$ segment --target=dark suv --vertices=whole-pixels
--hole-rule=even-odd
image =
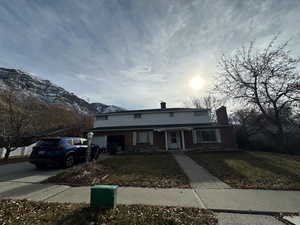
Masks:
[[[76,163],[85,160],[86,156],[86,152],[88,147],[87,143],[87,139],[75,137],[62,137],[57,138],[44,138],[39,141],[34,148],[30,156],[30,162],[38,168],[42,168],[46,167],[50,165],[58,166],[71,167]],[[100,152],[99,146],[92,144],[91,149],[91,159],[98,159]]]

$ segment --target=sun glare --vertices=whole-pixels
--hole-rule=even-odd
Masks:
[[[194,77],[190,82],[190,87],[195,90],[198,90],[202,88],[203,86],[204,80],[199,77]]]

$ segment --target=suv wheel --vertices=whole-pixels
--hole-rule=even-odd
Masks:
[[[70,154],[72,155],[68,155],[65,159],[65,167],[68,168],[74,166],[75,162],[75,160],[74,155]]]

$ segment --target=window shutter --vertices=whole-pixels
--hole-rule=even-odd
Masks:
[[[133,141],[132,139],[133,145],[136,145],[136,139],[137,137],[136,132],[133,132]]]
[[[196,130],[192,130],[193,142],[193,144],[197,144],[197,137]]]
[[[153,131],[150,131],[149,134],[149,141],[150,145],[153,145]]]

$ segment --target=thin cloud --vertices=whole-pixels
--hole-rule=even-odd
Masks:
[[[282,41],[293,37],[291,44],[294,53],[300,55],[300,32],[295,31],[300,23],[300,2],[296,0],[268,0],[264,1],[258,0],[249,1],[231,0],[190,0],[186,1],[178,0],[171,1],[159,0],[120,1],[78,0],[50,1],[40,0],[1,0],[0,5],[0,38],[1,66],[20,68],[26,71],[35,73],[45,79],[50,80],[81,96],[89,96],[90,100],[117,105],[127,108],[148,107],[156,107],[160,100],[168,101],[168,106],[179,106],[188,96],[203,95],[207,93],[206,89],[196,92],[189,89],[188,82],[194,76],[200,76],[207,81],[208,85],[213,82],[212,76],[216,68],[216,63],[221,53],[228,53],[254,39],[263,45],[276,33],[281,32]]]

